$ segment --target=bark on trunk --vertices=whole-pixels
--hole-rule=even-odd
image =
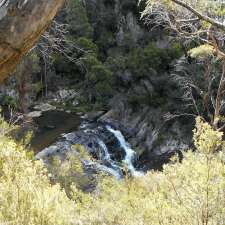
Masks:
[[[0,82],[4,80],[16,67],[23,57],[32,48],[49,25],[52,20],[55,16],[58,10],[63,6],[64,0],[30,0],[26,1],[22,0],[10,0],[8,5],[4,5],[0,7]]]

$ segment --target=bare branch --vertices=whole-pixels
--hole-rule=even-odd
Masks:
[[[225,25],[222,23],[218,22],[218,21],[211,18],[207,16],[202,14],[186,3],[182,1],[178,0],[171,0],[175,3],[185,8],[191,12],[195,15],[200,19],[205,21],[215,26],[220,29],[225,30]]]

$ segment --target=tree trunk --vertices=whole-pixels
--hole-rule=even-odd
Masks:
[[[16,66],[35,44],[46,29],[49,25],[59,9],[63,6],[64,0],[9,0],[9,5],[0,6],[0,82],[4,80],[9,74],[13,72]]]

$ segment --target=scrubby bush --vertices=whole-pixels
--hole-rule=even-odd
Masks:
[[[111,178],[107,179],[100,184],[96,196],[83,196],[84,200],[81,200],[81,219],[84,224],[105,224],[109,225],[118,224],[129,225],[144,224],[150,224],[154,225],[161,224],[170,225],[193,224],[224,224],[225,216],[225,176],[224,153],[220,152],[215,154],[215,150],[224,149],[224,143],[222,140],[222,133],[213,130],[210,126],[197,118],[197,125],[194,134],[194,139],[196,147],[196,154],[190,151],[184,154],[184,159],[181,163],[174,158],[173,163],[164,166],[164,172],[150,172],[146,175],[142,177],[134,179],[126,179],[119,182]]]
[[[38,225],[42,224],[49,225],[56,225],[73,224],[74,218],[74,203],[68,199],[64,191],[60,187],[59,185],[51,185],[45,168],[44,167],[42,162],[38,161],[32,161],[28,159],[25,150],[10,139],[1,137],[0,144],[0,224],[25,225]]]
[[[196,150],[195,152],[190,151],[184,154],[184,158],[181,163],[175,156],[169,165],[164,166],[163,172],[150,172],[143,176],[136,178],[132,178],[128,177],[119,181],[111,177],[107,177],[100,181],[94,192],[88,194],[81,191],[71,182],[69,199],[64,190],[57,184],[55,185],[51,183],[47,172],[42,162],[28,159],[26,152],[23,148],[10,139],[5,132],[1,132],[0,147],[0,223],[4,224],[23,225],[41,225],[39,224],[52,225],[88,224],[125,225],[147,224],[158,225],[162,224],[169,225],[224,224],[225,218],[225,163],[224,150],[225,144],[222,139],[223,133],[212,129],[209,125],[198,118],[194,132],[194,142]],[[61,185],[66,187],[70,183],[71,177],[80,165],[77,161],[72,160],[76,165],[67,163],[58,166],[66,173],[60,173]],[[1,130],[9,127],[3,120],[1,124]]]
[[[50,158],[51,163],[48,164],[48,170],[51,174],[51,181],[54,183],[59,183],[65,190],[67,194],[67,196],[70,196],[71,192],[71,184],[73,187],[75,183],[77,189],[85,191],[94,185],[95,180],[91,174],[87,174],[85,173],[83,165],[82,160],[92,160],[91,156],[89,154],[84,146],[79,144],[75,144],[77,145],[72,146],[71,153],[69,154],[63,159],[59,157],[55,156]]]
[[[109,31],[104,30],[100,32],[99,31],[100,35],[98,38],[97,43],[101,50],[104,51],[104,49],[108,49],[113,46],[115,45],[115,42],[116,44],[115,38],[113,33]]]
[[[127,58],[125,56],[117,55],[112,57],[111,56],[107,58],[106,63],[107,65],[110,69],[112,71],[115,73],[119,70],[120,71],[125,71],[125,70],[127,67]]]
[[[103,64],[99,63],[100,64],[94,65],[91,69],[91,73],[94,78],[95,79],[91,79],[92,81],[97,82],[104,81],[108,81],[108,83],[111,83],[112,81],[112,74],[110,70]]]

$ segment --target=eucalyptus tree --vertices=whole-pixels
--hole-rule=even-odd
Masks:
[[[225,91],[225,51],[224,47],[225,33],[225,1],[221,0],[147,0],[145,9],[142,14],[142,18],[144,18],[147,24],[151,25],[152,29],[158,27],[162,27],[170,33],[174,38],[179,40],[188,48],[187,55],[190,57],[195,58],[195,63],[204,68],[203,79],[201,80],[201,84],[196,84],[191,77],[177,77],[184,87],[186,91],[185,96],[190,100],[191,100],[196,112],[196,114],[207,118],[215,128],[221,130],[225,128],[225,119],[224,114],[225,110],[225,101],[224,97]],[[197,101],[201,99],[204,110],[207,111],[206,115],[200,110]],[[195,77],[199,76],[197,70],[193,71]],[[197,94],[197,95],[193,93],[193,88]],[[179,72],[185,72],[185,69]]]
[[[57,12],[62,6],[65,0],[0,0],[0,81],[4,80],[15,68],[16,66],[35,44],[50,24]]]

